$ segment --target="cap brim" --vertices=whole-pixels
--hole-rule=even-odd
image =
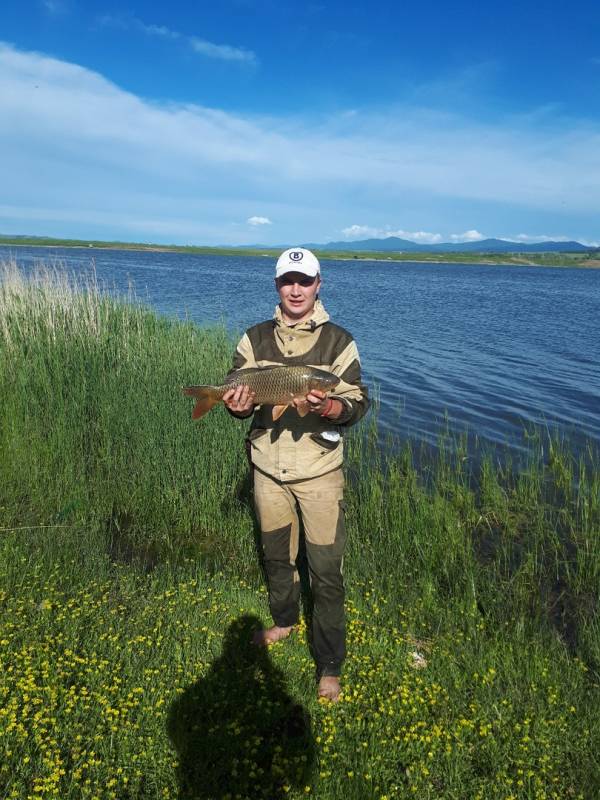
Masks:
[[[276,271],[276,277],[280,277],[285,274],[292,272],[300,273],[310,277],[315,277],[321,272],[316,266],[301,265],[297,263],[290,263],[282,267],[278,267]]]

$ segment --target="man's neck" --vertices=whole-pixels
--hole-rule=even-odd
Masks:
[[[281,315],[284,322],[287,326],[293,326],[300,323],[307,321],[311,318],[314,312],[314,305],[313,308],[306,314],[300,318],[290,318],[281,308]]]

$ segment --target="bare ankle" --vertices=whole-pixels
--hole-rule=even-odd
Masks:
[[[338,702],[341,694],[341,688],[340,681],[338,676],[322,676],[319,681],[318,694],[319,698],[323,698],[333,702]]]
[[[296,626],[290,626],[284,627],[273,625],[271,627],[257,631],[254,635],[252,640],[255,645],[264,646],[268,646],[288,637]]]

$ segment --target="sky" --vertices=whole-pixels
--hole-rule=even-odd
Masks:
[[[589,244],[600,244],[600,2],[526,0],[387,2],[256,0],[185,1],[2,0],[0,11],[0,234],[24,234],[91,239],[207,245],[324,243],[393,235],[423,243],[503,238],[524,242],[573,239]]]

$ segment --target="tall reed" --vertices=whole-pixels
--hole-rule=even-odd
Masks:
[[[223,566],[247,577],[258,575],[249,473],[242,442],[245,425],[219,408],[197,424],[190,419],[191,404],[179,392],[182,384],[218,382],[229,368],[234,343],[224,328],[207,328],[162,317],[135,301],[111,297],[93,278],[76,279],[57,269],[41,269],[27,276],[12,263],[4,265],[0,281],[0,389],[3,400],[0,427],[0,491],[3,527],[56,526],[57,538],[66,525],[93,528],[107,537],[113,549],[170,559],[192,554],[210,566]],[[439,617],[439,609],[478,605],[486,614],[544,620],[565,632],[584,609],[589,618],[600,569],[598,538],[600,529],[599,468],[594,454],[578,465],[564,442],[542,439],[527,468],[516,471],[485,458],[475,476],[469,473],[460,446],[440,447],[423,468],[423,456],[414,457],[414,444],[380,442],[374,411],[369,421],[346,437],[350,542],[347,569],[349,577],[376,580],[397,598],[417,599],[424,612]]]
[[[229,367],[234,344],[226,330],[162,318],[134,300],[111,297],[93,278],[78,280],[55,269],[26,274],[9,262],[0,272],[0,660],[2,664],[0,730],[9,744],[0,763],[0,794],[9,797],[174,797],[177,793],[173,759],[160,710],[181,693],[191,702],[198,677],[213,665],[225,628],[246,611],[265,611],[248,467],[242,442],[245,425],[218,408],[197,424],[180,389],[183,384],[219,381]],[[472,469],[463,447],[441,442],[436,454],[420,452],[418,443],[381,441],[375,414],[346,436],[349,540],[345,569],[348,592],[349,648],[347,702],[331,712],[313,704],[320,764],[313,795],[326,799],[418,796],[482,799],[598,797],[600,633],[597,610],[600,570],[600,471],[595,451],[577,461],[566,443],[541,436],[526,468],[485,459]],[[314,695],[305,642],[294,641],[278,662],[297,695]],[[235,674],[227,690],[249,719],[254,711]],[[210,762],[222,757],[207,741]],[[306,796],[299,786],[286,797]]]
[[[83,282],[46,269],[27,278],[12,265],[4,267],[0,288],[0,385],[3,398],[0,469],[5,526],[68,524],[102,527],[138,547],[146,546],[167,553],[210,550],[224,555],[233,543],[240,553],[239,529],[251,532],[251,521],[235,490],[244,473],[244,455],[240,443],[240,431],[222,410],[213,413],[208,424],[192,424],[190,403],[180,394],[183,384],[219,381],[230,366],[231,342],[224,328],[201,329],[192,324],[159,317],[133,300],[125,304],[100,290],[92,276]]]

